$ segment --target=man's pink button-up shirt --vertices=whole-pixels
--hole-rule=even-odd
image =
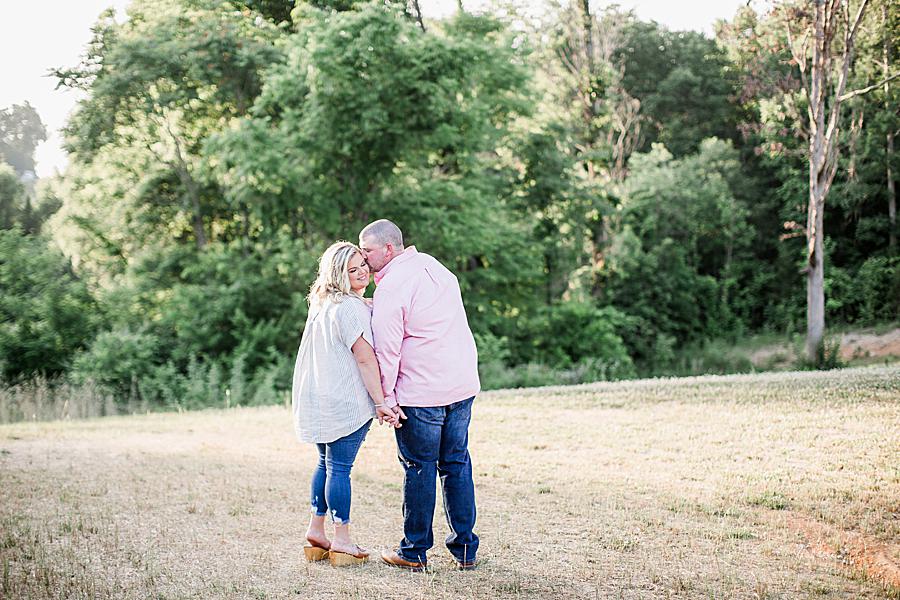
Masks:
[[[397,405],[418,407],[443,406],[475,396],[480,390],[477,363],[477,351],[473,336],[469,328],[457,278],[436,259],[410,246],[381,269],[375,276],[377,286],[374,294],[372,324],[376,354],[381,372],[385,403],[390,407]]]

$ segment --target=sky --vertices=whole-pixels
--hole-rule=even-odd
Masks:
[[[124,10],[131,0],[49,0],[28,2],[4,0],[0,22],[0,55],[3,59],[0,93],[0,109],[28,101],[37,111],[48,129],[48,140],[40,145],[36,150],[37,175],[42,178],[64,170],[68,159],[61,147],[61,136],[59,132],[80,96],[72,90],[55,90],[55,80],[47,75],[50,68],[76,66],[91,36],[91,27],[105,8],[114,7],[120,20],[124,17]],[[620,0],[615,3],[624,8],[633,8],[640,19],[656,21],[674,30],[694,29],[711,35],[715,20],[732,18],[738,7],[746,4],[746,0]],[[425,18],[440,18],[456,10],[457,0],[419,0]],[[462,0],[466,10],[480,10],[488,3],[484,0]],[[604,6],[614,3],[594,0],[591,5]]]

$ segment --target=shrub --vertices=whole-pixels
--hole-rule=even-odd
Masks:
[[[865,323],[872,323],[897,320],[900,316],[900,257],[871,257],[862,264],[857,274],[856,283],[860,290],[861,297],[860,320]]]
[[[73,379],[80,384],[90,380],[109,389],[121,400],[128,398],[133,392],[134,382],[158,378],[156,361],[158,341],[155,336],[142,332],[135,332],[125,327],[100,333],[93,342],[89,349],[76,357],[72,370]]]
[[[8,381],[18,381],[39,375],[54,376],[64,373],[77,353],[83,350],[93,338],[100,320],[97,307],[85,284],[74,275],[66,258],[42,237],[26,235],[17,226],[9,230],[0,230],[0,344],[0,364],[3,378]]]
[[[617,326],[625,319],[621,312],[609,307],[599,308],[586,303],[566,302],[540,309],[535,317],[520,324],[515,333],[514,343],[510,347],[510,356],[515,363],[540,363],[559,369],[571,368],[585,360],[597,361],[616,368],[603,368],[613,378],[623,378],[633,375],[633,364],[622,339],[617,332]]]

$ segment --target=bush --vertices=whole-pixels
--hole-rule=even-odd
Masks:
[[[828,370],[842,368],[847,365],[840,359],[840,344],[841,340],[840,336],[828,337],[826,336],[818,346],[815,357],[811,360],[803,351],[799,352],[796,368],[803,370]]]
[[[654,368],[650,374],[661,376],[688,376],[714,374],[747,373],[755,370],[748,353],[745,348],[738,347],[735,342],[725,339],[718,339],[693,344],[677,349],[673,347],[666,361],[655,363]]]
[[[17,226],[9,230],[0,230],[0,344],[0,365],[3,379],[12,382],[28,379],[38,375],[55,376],[67,371],[74,357],[89,344],[93,338],[100,320],[97,307],[85,284],[74,275],[67,259],[57,250],[51,247],[43,237],[26,235]]]
[[[631,357],[638,362],[654,362],[658,344],[665,345],[663,335],[679,343],[726,334],[730,318],[721,303],[721,292],[715,279],[698,273],[690,266],[684,250],[673,240],[667,239],[645,251],[635,233],[627,227],[608,251],[608,264],[599,275],[598,286],[602,289],[603,301],[617,310],[615,323]]]
[[[121,328],[115,330],[102,332],[95,339],[88,350],[77,356],[73,364],[72,375],[75,382],[82,383],[92,381],[111,390],[121,402],[135,394],[135,383],[149,379],[155,376],[158,341],[155,336],[142,332],[134,332],[127,328]]]
[[[861,296],[860,317],[861,322],[869,324],[897,320],[900,316],[900,257],[871,257],[861,265],[856,278],[856,284],[859,288]]]
[[[539,363],[558,369],[567,369],[586,360],[599,361],[605,365],[604,371],[612,378],[626,378],[634,375],[633,364],[622,339],[617,332],[617,328],[624,320],[622,313],[610,307],[598,308],[589,304],[577,302],[567,302],[540,309],[535,317],[518,324],[515,334],[515,341],[510,347],[511,360],[516,364]]]

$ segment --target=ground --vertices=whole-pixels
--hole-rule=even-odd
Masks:
[[[841,360],[848,361],[859,358],[900,358],[900,327],[881,334],[873,332],[854,332],[846,333],[841,336],[840,351]]]
[[[838,359],[850,367],[869,364],[887,364],[900,362],[900,327],[889,327],[885,332],[876,329],[848,331],[829,338],[829,344],[832,339],[837,342]],[[783,341],[772,344],[765,344],[748,352],[748,358],[753,366],[762,370],[789,370],[796,365],[802,352],[803,340],[793,342]]]
[[[900,598],[900,366],[830,371],[650,380],[484,393],[476,400],[471,436],[482,545],[478,571],[462,573],[453,570],[442,541],[447,531],[438,502],[430,572],[412,575],[377,563],[345,569],[303,562],[301,549],[308,512],[307,486],[316,453],[294,439],[287,407],[244,408],[0,426],[0,598],[658,598]],[[353,471],[353,520],[358,541],[375,549],[394,546],[401,536],[400,469],[390,431],[373,426]]]

